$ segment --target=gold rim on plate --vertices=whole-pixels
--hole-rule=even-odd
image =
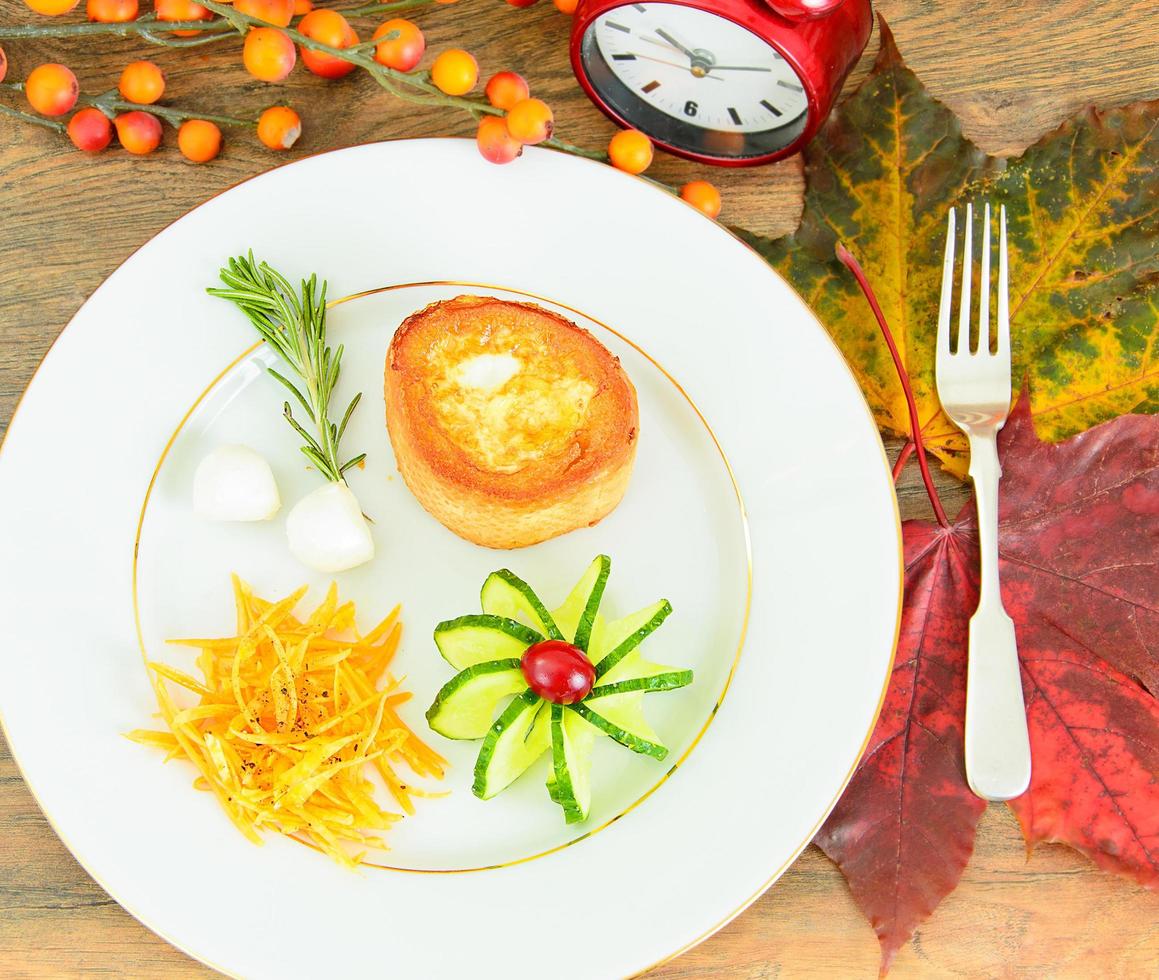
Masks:
[[[628,806],[601,824],[563,843],[535,853],[500,863],[459,868],[437,869],[413,868],[363,861],[361,867],[412,874],[446,875],[492,871],[530,862],[556,853],[590,838],[609,827],[641,804],[661,787],[682,765],[704,736],[724,701],[739,662],[747,632],[752,596],[752,553],[747,514],[737,480],[717,436],[696,404],[675,378],[643,348],[611,326],[574,307],[528,291],[494,284],[457,280],[438,280],[395,284],[362,291],[329,301],[328,308],[384,293],[414,288],[464,288],[505,293],[550,304],[597,325],[632,348],[656,368],[687,403],[703,426],[719,455],[736,497],[745,551],[745,599],[739,639],[725,681],[705,721],[683,753],[653,785]],[[138,520],[133,550],[132,583],[132,606],[139,650],[147,670],[150,658],[146,649],[141,622],[138,581],[138,559],[142,532],[155,483],[175,443],[200,406],[230,373],[265,344],[259,341],[242,352],[215,376],[190,405],[166,443],[149,479]],[[293,840],[317,851],[315,845],[300,836],[288,835]]]

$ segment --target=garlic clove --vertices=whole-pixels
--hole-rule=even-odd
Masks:
[[[281,503],[277,484],[268,462],[258,453],[245,445],[222,445],[209,453],[201,460],[194,474],[192,495],[194,511],[208,520],[243,522],[270,520],[278,511]]]
[[[370,529],[353,492],[343,483],[330,483],[313,491],[294,505],[287,517],[286,527],[290,551],[299,561],[321,572],[339,572],[373,560],[375,549]]]

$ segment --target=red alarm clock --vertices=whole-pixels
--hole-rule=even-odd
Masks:
[[[617,123],[643,131],[657,144],[679,155],[714,165],[743,166],[766,163],[797,151],[814,135],[829,112],[848,73],[867,43],[872,23],[871,0],[679,0],[675,2],[625,2],[621,0],[581,0],[575,14],[570,49],[573,68],[584,90]]]

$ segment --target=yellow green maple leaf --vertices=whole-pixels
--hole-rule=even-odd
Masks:
[[[843,350],[883,431],[909,437],[909,419],[903,390],[883,338],[853,278],[833,255],[839,241],[856,256],[878,296],[914,391],[924,443],[950,471],[963,476],[967,465],[966,441],[941,410],[934,383],[934,352],[946,215],[951,207],[985,200],[1008,206],[1015,389],[1028,377],[1039,437],[1056,441],[1123,412],[1154,412],[1159,398],[1159,364],[1153,358],[1159,300],[1159,160],[1159,101],[1100,114],[1091,109],[1065,124],[1010,162],[989,157],[964,137],[953,112],[933,98],[904,63],[886,24],[880,20],[881,47],[870,76],[833,115],[806,152],[806,206],[797,232],[775,241],[745,236],[798,289]]]
[[[1159,405],[1159,361],[1155,351],[1159,327],[1159,100],[1103,112],[1090,108],[1059,127],[970,193],[1006,205],[1011,246],[1010,311],[1016,378],[1025,373],[1030,381],[1031,406],[1037,433],[1055,442],[1123,413],[1154,413]]]

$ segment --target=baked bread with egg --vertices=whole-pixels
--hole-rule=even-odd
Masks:
[[[407,318],[394,335],[386,358],[385,391],[387,426],[402,477],[425,509],[452,531],[477,545],[505,549],[524,547],[599,521],[617,506],[626,491],[636,451],[639,423],[636,391],[619,362],[594,336],[564,317],[535,305],[475,296],[462,296],[433,304]]]

